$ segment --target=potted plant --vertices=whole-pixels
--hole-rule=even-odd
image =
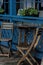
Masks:
[[[0,14],[4,14],[4,9],[2,8],[0,8]]]
[[[35,16],[35,17],[39,16],[39,13],[37,9],[31,8],[29,8],[25,10],[25,15],[28,16]]]
[[[18,10],[18,14],[17,15],[27,16],[31,16],[38,17],[39,15],[39,13],[37,9],[31,8],[27,8],[29,9],[20,9]]]

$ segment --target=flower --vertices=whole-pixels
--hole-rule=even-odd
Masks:
[[[25,10],[23,9],[19,9],[18,12],[17,16],[18,15],[24,15],[25,17]]]

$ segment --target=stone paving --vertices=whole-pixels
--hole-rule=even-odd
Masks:
[[[17,53],[14,52],[14,54],[13,57],[11,57],[9,58],[9,57],[0,57],[0,65],[17,65],[17,63],[19,59],[19,57],[16,55]],[[23,65],[30,65],[31,64],[25,63]],[[43,65],[43,59],[41,65]],[[3,48],[4,51],[5,51],[5,49]],[[7,52],[8,50],[6,50]],[[22,64],[21,65],[22,65]]]
[[[19,58],[14,59],[12,56],[11,58],[5,57],[0,57],[0,65],[17,65],[17,63],[19,59]],[[24,64],[27,65],[31,65],[25,62],[25,63],[20,65],[24,65]],[[42,65],[43,65],[43,60],[41,64]]]

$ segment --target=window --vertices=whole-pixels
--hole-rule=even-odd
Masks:
[[[6,14],[9,14],[9,5],[8,7],[9,3],[8,1],[10,0],[3,0],[3,4],[2,7],[5,11]]]
[[[31,0],[16,0],[16,12],[18,12],[18,9],[22,9],[32,7],[31,2]],[[32,0],[32,2],[33,2],[33,1]]]
[[[43,0],[35,0],[35,8],[39,10],[43,10]]]
[[[16,12],[17,14],[19,7],[20,9],[20,0],[16,0]]]
[[[17,13],[19,8],[20,9],[24,7],[24,0],[16,0],[16,11]]]

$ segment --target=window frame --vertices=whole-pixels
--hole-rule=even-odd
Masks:
[[[3,0],[3,3],[2,8],[6,11],[3,13],[8,14],[9,14],[9,0]]]
[[[35,0],[35,8],[39,10],[39,11],[43,11],[43,6],[41,6],[41,5],[43,1],[39,0]]]

